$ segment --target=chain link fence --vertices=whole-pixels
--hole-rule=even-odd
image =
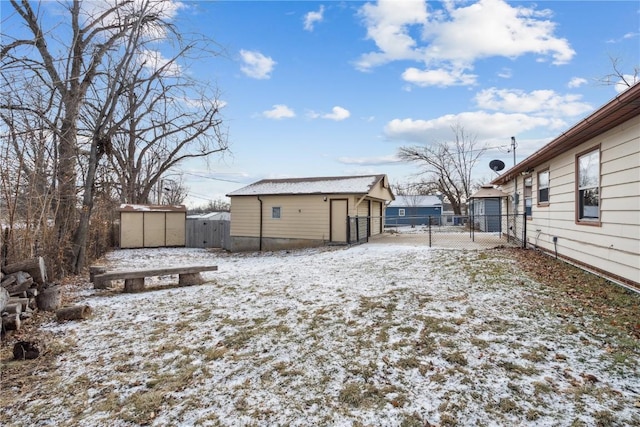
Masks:
[[[526,246],[526,218],[524,214],[509,215],[474,215],[470,216],[454,215],[433,216],[371,217],[350,217],[348,223],[349,244],[368,242],[373,236],[380,244],[389,241],[411,244],[423,244],[428,247],[469,249],[486,248],[501,246]],[[377,235],[370,234],[370,225],[384,221],[384,233]]]

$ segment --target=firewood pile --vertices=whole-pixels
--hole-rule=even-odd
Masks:
[[[61,288],[58,284],[48,282],[46,266],[43,257],[38,257],[7,265],[0,270],[0,298],[1,334],[3,341],[10,335],[19,330],[26,321],[33,318],[36,310],[54,312],[58,321],[63,321],[85,319],[91,315],[91,307],[87,305],[78,305],[61,307]],[[25,341],[21,340],[15,343],[13,350],[14,359],[33,359],[38,357],[46,346],[44,341],[37,339],[33,341]]]
[[[57,310],[60,303],[60,289],[58,285],[48,283],[46,266],[42,256],[3,266],[1,270],[0,295],[0,311],[2,323],[2,335],[19,330],[23,322],[27,321],[33,317],[33,312],[38,309],[52,311]]]

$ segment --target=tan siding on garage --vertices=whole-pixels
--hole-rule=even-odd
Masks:
[[[260,202],[256,196],[244,196],[240,197],[231,197],[231,235],[253,237],[258,237],[260,230],[260,209],[259,211]]]
[[[329,214],[330,208],[329,198],[324,202],[324,196],[318,195],[299,195],[295,196],[262,196],[264,212],[263,232],[264,236],[276,238],[309,239],[323,240],[328,241],[330,237],[330,231],[329,226],[330,218]],[[278,219],[272,218],[272,207],[279,207],[282,216]]]

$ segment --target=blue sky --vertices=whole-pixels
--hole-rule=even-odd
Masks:
[[[260,179],[386,173],[393,184],[417,181],[418,166],[398,162],[395,156],[399,147],[452,140],[452,126],[461,125],[467,134],[475,135],[480,143],[493,147],[475,172],[477,180],[488,182],[495,174],[487,167],[490,159],[500,159],[511,167],[514,155],[506,152],[512,136],[517,137],[517,160],[523,159],[616,95],[616,87],[599,84],[597,80],[613,71],[609,57],[618,58],[620,68],[629,75],[640,63],[640,4],[636,1],[530,1],[507,2],[500,0],[428,2],[405,0],[371,2],[349,1],[182,1],[173,20],[183,33],[201,33],[215,40],[221,47],[221,56],[203,58],[184,71],[217,84],[232,151],[222,159],[184,164],[182,172],[190,193],[187,205],[202,204]]]
[[[237,182],[216,181],[185,174],[194,196],[218,196],[262,178],[275,178],[386,173],[395,184],[416,181],[417,165],[399,163],[395,158],[398,147],[452,140],[451,126],[458,124],[481,142],[493,147],[475,172],[479,181],[493,178],[487,162],[496,157],[511,167],[514,155],[506,152],[511,136],[516,136],[518,161],[527,156],[616,95],[616,87],[600,85],[597,80],[613,71],[609,56],[619,59],[622,70],[630,74],[640,63],[640,5],[634,1],[574,1],[510,2],[487,0],[476,2],[430,2],[400,0],[385,2],[332,1],[186,2],[179,19],[186,18],[193,30],[205,33],[224,47],[225,55],[193,71],[214,78],[221,91],[233,154],[221,162],[211,162],[211,170],[198,170],[195,174]]]

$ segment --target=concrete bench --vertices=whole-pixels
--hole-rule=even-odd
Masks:
[[[183,267],[174,267],[113,271],[98,271],[92,277],[95,289],[102,289],[107,288],[112,280],[124,280],[124,292],[138,292],[144,290],[145,282],[145,278],[149,277],[171,275],[179,274],[179,286],[186,286],[202,284],[203,280],[199,273],[207,271],[217,271],[218,266],[187,266]]]

